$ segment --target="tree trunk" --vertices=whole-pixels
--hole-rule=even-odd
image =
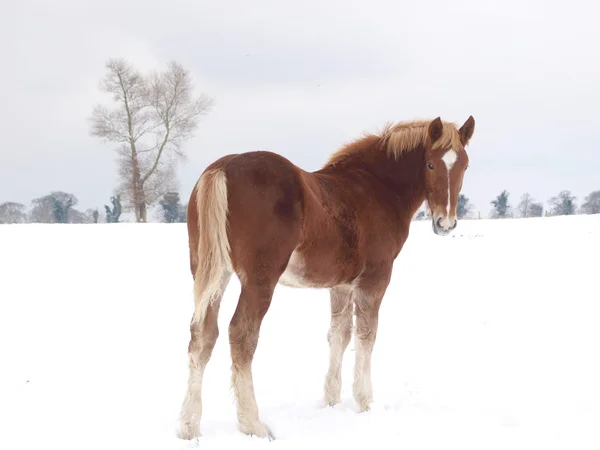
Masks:
[[[145,201],[142,201],[139,205],[139,218],[138,222],[146,223],[147,221],[147,206]]]
[[[146,209],[143,185],[137,159],[137,153],[134,146],[132,146],[132,164],[133,168],[132,179],[133,202],[136,222],[146,222]]]

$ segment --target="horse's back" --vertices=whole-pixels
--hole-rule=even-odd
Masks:
[[[280,222],[291,222],[300,220],[302,213],[303,193],[300,169],[283,156],[267,151],[256,151],[236,155],[224,161],[223,166],[227,181],[230,213],[235,210],[246,211],[257,220],[261,212],[267,217]]]
[[[236,155],[222,162],[221,167],[227,179],[228,213],[229,235],[233,266],[243,272],[255,271],[254,277],[269,279],[271,274],[283,271],[292,252],[299,243],[302,229],[304,192],[299,168],[282,156],[268,151],[256,151]]]
[[[225,175],[227,188],[227,222],[232,264],[237,273],[271,281],[282,276],[282,283],[299,287],[329,287],[350,282],[357,277],[370,257],[365,253],[374,242],[372,235],[381,233],[371,229],[374,222],[385,222],[368,185],[360,178],[304,171],[283,156],[267,151],[256,151],[223,157],[213,163],[207,170],[220,170]]]

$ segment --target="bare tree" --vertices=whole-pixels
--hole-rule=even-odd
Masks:
[[[533,200],[530,194],[526,193],[522,195],[520,202],[517,207],[517,209],[519,216],[524,218],[529,217],[529,212],[530,206]]]
[[[25,205],[19,203],[13,202],[7,202],[0,204],[0,224],[10,224],[25,223],[27,220],[26,209]]]
[[[206,114],[214,101],[205,95],[195,97],[189,73],[177,62],[170,62],[165,71],[143,75],[123,59],[110,59],[106,64],[107,73],[101,83],[101,90],[111,94],[116,106],[111,110],[98,104],[93,110],[91,120],[91,134],[117,146],[120,184],[118,191],[125,201],[126,206],[133,209],[138,222],[147,222],[147,207],[155,203],[160,197],[174,187],[176,162],[186,158],[182,147],[185,141],[192,137],[201,115]]]
[[[90,208],[86,210],[85,215],[87,216],[89,223],[95,223],[95,224],[99,223],[99,217],[100,219],[99,210],[96,208]]]
[[[543,210],[543,205],[540,203],[535,201],[533,197],[528,193],[522,195],[520,202],[517,207],[518,216],[524,218],[531,217],[541,217]]]

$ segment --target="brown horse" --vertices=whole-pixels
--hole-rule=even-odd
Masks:
[[[251,366],[258,341],[261,323],[269,307],[276,285],[330,289],[331,323],[328,335],[330,359],[324,385],[325,403],[332,406],[340,402],[342,356],[351,338],[353,309],[356,317],[356,353],[353,392],[359,411],[367,411],[372,400],[371,357],[377,332],[379,307],[391,277],[393,263],[408,236],[412,217],[426,199],[431,212],[433,232],[444,236],[456,227],[456,206],[468,160],[465,148],[473,134],[475,122],[471,115],[460,129],[441,120],[408,122],[385,127],[382,133],[367,135],[336,152],[321,170],[307,173],[280,155],[263,151],[224,156],[210,165],[199,178],[189,201],[187,221],[189,237],[191,271],[194,278],[195,310],[190,329],[188,386],[180,416],[180,437],[186,440],[198,436],[202,407],[201,394],[203,373],[219,334],[217,320],[222,295],[234,271],[241,281],[241,294],[229,327],[233,384],[240,430],[246,434],[272,438],[270,430],[260,420],[254,392]]]

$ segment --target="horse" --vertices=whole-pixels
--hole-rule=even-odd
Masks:
[[[187,218],[190,267],[194,282],[194,311],[190,325],[188,384],[179,418],[179,438],[187,440],[200,437],[203,374],[219,334],[217,321],[221,299],[232,274],[236,274],[241,284],[241,293],[228,329],[232,363],[231,374],[239,428],[242,433],[274,440],[273,432],[260,419],[253,386],[252,361],[258,342],[261,323],[270,306],[274,290],[277,284],[299,288],[326,288],[330,291],[331,320],[327,338],[329,346],[329,364],[324,383],[324,405],[333,406],[340,402],[342,358],[354,330],[356,347],[353,396],[359,412],[368,411],[372,402],[371,357],[377,334],[379,309],[391,277],[393,263],[406,241],[413,216],[425,200],[430,211],[433,233],[447,236],[457,225],[457,204],[469,158],[465,149],[474,133],[475,120],[471,115],[461,127],[440,119],[387,123],[380,133],[366,133],[333,153],[321,169],[313,172],[303,170],[281,155],[268,151],[254,151],[224,156],[210,164],[200,176],[190,195]]]

